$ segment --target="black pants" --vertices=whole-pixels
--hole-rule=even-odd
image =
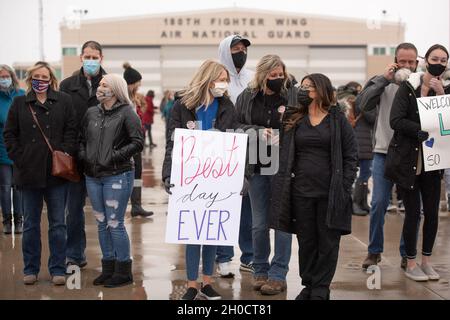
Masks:
[[[419,227],[418,223],[420,218],[421,210],[421,198],[423,203],[424,222],[423,227],[423,237],[422,254],[425,256],[431,256],[438,228],[438,220],[441,188],[440,174],[438,170],[431,172],[423,172],[418,176],[416,176],[415,184],[413,190],[407,189],[399,186],[399,190],[405,207],[405,217],[403,229],[403,233],[407,258],[412,259],[416,258],[417,254],[417,239],[416,235]]]
[[[135,164],[135,172],[134,179],[135,177],[134,185],[131,196],[131,198],[130,198],[132,206],[141,206],[141,198],[142,184],[138,183],[143,181],[141,181],[142,173],[142,155],[140,152],[136,154],[133,157]],[[137,183],[137,180],[141,180],[139,181]]]
[[[326,216],[328,204],[328,199],[310,198],[299,197],[294,196],[292,200],[293,209],[296,214],[296,224],[297,236],[299,247],[299,267],[302,284],[311,297],[326,299],[329,298],[330,289],[329,288],[335,273],[338,259],[339,248],[341,233],[336,230],[329,229],[326,224]]]

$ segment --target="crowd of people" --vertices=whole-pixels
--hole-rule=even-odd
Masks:
[[[363,270],[382,261],[385,215],[393,201],[393,188],[397,191],[396,199],[404,204],[405,218],[399,247],[402,267],[407,278],[417,281],[439,280],[440,275],[433,269],[431,258],[437,233],[442,177],[445,181],[450,211],[450,171],[424,172],[421,144],[430,137],[421,127],[416,98],[450,94],[450,73],[448,69],[448,50],[440,45],[431,46],[419,66],[419,52],[412,43],[400,43],[395,52],[395,61],[364,85],[353,81],[336,89],[326,74],[316,73],[305,75],[298,83],[280,56],[268,54],[260,58],[254,71],[245,67],[252,41],[238,35],[231,35],[220,42],[217,55],[202,64],[185,87],[176,92],[166,90],[158,108],[165,122],[165,156],[162,171],[162,182],[167,193],[171,195],[172,136],[176,128],[226,131],[231,129],[256,132],[257,149],[266,149],[269,160],[258,158],[246,166],[239,228],[240,270],[254,274],[252,288],[264,295],[276,295],[286,291],[293,234],[298,238],[299,274],[303,288],[295,300],[330,300],[330,287],[337,267],[341,236],[352,233],[352,215],[370,217],[368,254],[362,265]],[[102,67],[103,47],[95,41],[88,41],[81,48],[80,69],[59,84],[52,66],[41,60],[28,70],[25,90],[21,89],[14,70],[6,65],[0,65],[0,195],[4,234],[22,234],[24,284],[33,286],[38,280],[41,257],[41,214],[45,200],[49,225],[49,270],[54,285],[64,285],[67,267],[73,264],[83,269],[86,265],[85,201],[89,197],[97,224],[102,271],[92,284],[112,288],[133,284],[132,257],[129,238],[124,223],[128,203],[131,199],[131,217],[149,217],[155,213],[142,208],[142,152],[145,147],[157,148],[152,134],[155,112],[154,91],[148,91],[145,96],[139,92],[142,75],[128,63],[124,63],[124,75],[109,74]],[[222,299],[214,287],[213,276],[235,277],[233,246],[186,245],[185,255],[187,288],[182,300],[193,300],[200,296],[210,300]],[[52,175],[52,149],[74,156],[81,179],[77,183]],[[423,220],[422,263],[417,263],[417,246],[422,216]],[[198,284],[200,260],[202,264],[202,284]],[[274,232],[273,243],[270,238],[271,228]]]

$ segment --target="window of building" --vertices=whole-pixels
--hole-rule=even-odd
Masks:
[[[373,50],[373,54],[379,56],[387,55],[386,54],[386,48],[384,47],[374,47]]]
[[[62,55],[65,56],[76,56],[77,54],[77,48],[75,47],[67,47],[62,49]]]

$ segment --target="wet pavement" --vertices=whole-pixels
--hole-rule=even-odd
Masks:
[[[103,299],[157,300],[178,299],[185,293],[184,246],[164,243],[167,204],[167,197],[161,185],[161,168],[165,150],[163,139],[164,135],[164,124],[157,113],[153,130],[153,136],[158,146],[151,150],[147,147],[144,154],[143,191],[143,206],[155,212],[152,218],[132,218],[127,212],[126,225],[130,237],[133,262],[134,285],[111,289],[93,286],[92,281],[100,272],[101,254],[97,236],[97,230],[91,207],[86,207],[87,260],[88,264],[81,272],[81,289],[70,290],[66,287],[56,287],[51,284],[47,269],[48,249],[47,235],[48,225],[45,212],[42,217],[42,266],[38,284],[26,287],[22,282],[22,271],[21,236],[0,235],[0,299],[86,299],[90,300]],[[433,300],[450,299],[450,215],[443,211],[440,215],[439,231],[432,260],[436,270],[441,276],[441,280],[420,283],[407,279],[400,267],[400,259],[398,248],[403,219],[402,214],[390,213],[386,214],[385,235],[385,252],[380,266],[381,274],[381,290],[371,290],[367,289],[367,281],[370,275],[360,269],[367,252],[369,217],[353,217],[353,234],[342,238],[338,266],[332,286],[331,298],[338,300],[382,300],[411,300],[416,299]],[[252,290],[251,274],[239,271],[239,249],[235,248],[236,258],[232,261],[236,274],[234,279],[223,279],[216,276],[214,286],[224,299],[277,300],[293,300],[302,288],[298,272],[297,244],[295,238],[292,245],[292,255],[289,272],[287,277],[288,287],[287,292],[276,296],[262,296]]]

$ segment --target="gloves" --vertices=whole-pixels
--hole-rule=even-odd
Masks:
[[[172,191],[171,193],[170,188],[174,187],[174,184],[170,184],[170,178],[166,178],[164,181],[164,187],[166,192],[170,195],[172,194]]]
[[[240,193],[241,196],[245,196],[248,195],[248,191],[250,186],[248,179],[244,177],[244,181],[242,189]]]
[[[428,140],[429,136],[429,133],[425,131],[419,130],[417,134],[418,139],[420,143],[421,143]]]

